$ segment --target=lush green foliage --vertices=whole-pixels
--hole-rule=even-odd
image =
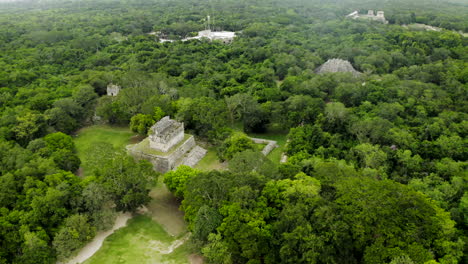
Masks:
[[[116,209],[130,211],[147,202],[149,189],[156,177],[148,163],[134,161],[120,152],[127,138],[109,143],[104,132],[94,138],[78,137],[76,148],[68,134],[94,122],[127,125],[140,134],[145,134],[152,123],[167,114],[182,121],[190,132],[221,148],[223,159],[230,159],[228,171],[203,173],[185,168],[170,174],[165,183],[183,200],[183,208],[194,237],[209,262],[224,263],[423,263],[431,260],[446,263],[467,262],[462,257],[468,229],[467,160],[468,39],[460,31],[468,32],[467,3],[459,0],[370,1],[348,0],[326,1],[313,0],[269,1],[244,0],[200,1],[193,0],[97,1],[28,1],[0,4],[0,210],[0,263],[52,263],[57,257],[64,258],[84,244],[96,231],[110,227]],[[288,163],[278,166],[240,140],[232,141],[232,127],[240,124],[245,132],[289,131],[287,147]],[[214,29],[238,31],[238,36],[229,46],[216,41],[158,42],[159,37],[179,39],[203,29],[207,13],[215,18]],[[355,78],[346,73],[315,75],[316,68],[330,58],[347,59],[363,74]],[[367,9],[384,10],[390,25],[343,18],[356,9],[362,12]],[[427,31],[402,24],[421,23],[444,28],[440,31]],[[117,96],[106,96],[106,86],[112,82],[123,87]],[[81,163],[87,178],[74,176]],[[90,152],[97,154],[95,160],[88,157]]]
[[[224,160],[228,160],[232,159],[235,154],[247,150],[255,150],[256,146],[254,142],[246,135],[242,133],[239,132],[231,134],[227,139],[226,138],[219,148],[218,153],[219,158],[224,161]]]

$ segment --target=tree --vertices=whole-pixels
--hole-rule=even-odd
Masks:
[[[324,103],[322,99],[318,98],[313,98],[307,95],[296,95],[288,98],[285,102],[287,114],[287,121],[289,124],[289,126],[295,126],[305,124],[312,123],[324,109]]]
[[[261,152],[253,150],[245,150],[234,155],[233,157],[229,162],[229,169],[234,172],[242,174],[253,172],[256,172],[269,178],[276,178],[278,175],[278,169],[273,162],[266,157]]]
[[[214,208],[205,205],[205,206],[200,207],[194,220],[193,231],[193,237],[198,240],[205,242],[208,242],[210,234],[215,233],[216,229],[222,222],[223,218],[221,214]]]
[[[46,135],[44,138],[45,143],[46,141],[47,146],[51,151],[66,150],[73,152],[77,151],[76,150],[72,137],[61,132],[55,132],[57,133],[53,133]]]
[[[83,245],[94,237],[95,233],[95,229],[89,224],[87,216],[78,214],[76,214],[67,218],[64,225],[58,232],[55,236],[53,242],[53,246],[57,253],[57,257],[59,260],[63,260],[71,256],[76,250],[80,249]]]
[[[450,219],[449,215],[420,193],[416,192],[405,186],[388,180],[380,181],[363,177],[356,177],[340,181],[337,185],[337,196],[336,203],[338,212],[344,220],[348,223],[355,247],[355,254],[363,253],[365,263],[384,263],[389,262],[395,257],[406,254],[414,261],[423,263],[434,258],[443,261],[455,261],[461,257],[461,241],[457,239],[453,220]]]
[[[154,120],[156,122],[163,118],[166,114],[165,113],[161,108],[162,107],[154,107],[153,121]]]
[[[256,146],[254,142],[248,136],[244,134],[239,132],[235,132],[223,142],[218,151],[218,157],[222,160],[230,160],[237,153],[247,150],[255,150]]]
[[[90,216],[90,220],[97,231],[106,230],[110,229],[114,225],[114,221],[116,216],[115,210],[113,207],[112,197],[105,189],[101,184],[95,182],[91,182],[84,188],[82,194],[85,208],[87,212]]]
[[[290,156],[300,152],[306,152],[313,155],[320,146],[325,148],[330,145],[331,137],[329,133],[323,131],[319,125],[305,125],[294,128],[291,128],[288,137],[287,152]]]
[[[44,235],[46,238],[47,236],[44,231],[36,233],[37,232],[28,232],[24,234],[24,243],[22,247],[22,253],[19,259],[21,263],[29,264],[42,263],[53,263],[54,258],[52,250],[48,245],[48,241],[43,239]]]
[[[226,124],[227,116],[227,109],[223,101],[218,101],[210,97],[202,97],[194,99],[184,99],[178,101],[179,109],[177,114],[177,118],[183,121],[187,128],[192,129],[199,135],[207,136],[210,139],[216,139],[220,137]]]
[[[153,117],[150,115],[138,114],[134,116],[133,116],[130,121],[130,129],[134,132],[138,133],[142,135],[147,135],[149,129],[154,123]]]
[[[349,121],[350,115],[350,110],[345,107],[343,103],[337,102],[327,103],[325,107],[324,114],[326,119],[325,130],[335,132],[344,132],[345,128]]]
[[[77,154],[71,151],[63,149],[59,150],[58,150],[52,154],[51,158],[52,158],[59,168],[67,171],[76,172],[80,166],[81,162],[81,161],[77,155]]]
[[[111,195],[118,211],[125,211],[130,212],[134,211],[139,207],[148,203],[150,200],[149,194],[151,187],[155,185],[158,175],[153,169],[152,164],[147,161],[134,162],[133,158],[123,153],[118,153],[107,163],[102,165],[101,169],[97,171],[97,176],[107,192]]]
[[[31,140],[38,137],[42,136],[44,132],[45,126],[45,120],[43,115],[30,112],[23,116],[16,119],[17,123],[15,127],[11,130],[14,132],[16,138],[19,143],[25,145]]]
[[[45,114],[47,120],[47,124],[52,127],[57,131],[63,132],[66,133],[70,133],[77,129],[78,127],[78,122],[61,108],[56,107],[46,111]]]
[[[231,264],[233,263],[231,256],[231,252],[219,233],[217,234],[211,233],[208,238],[209,242],[205,247],[201,250],[203,254],[210,262],[210,263]]]
[[[186,186],[187,182],[191,179],[197,176],[201,172],[197,170],[185,165],[181,165],[175,170],[167,172],[164,176],[164,182],[170,191],[178,198],[183,199]]]

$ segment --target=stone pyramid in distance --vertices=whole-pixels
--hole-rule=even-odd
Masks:
[[[316,69],[316,73],[320,74],[329,73],[344,72],[348,72],[352,73],[352,75],[356,77],[360,75],[361,73],[355,70],[349,61],[340,59],[329,59],[328,61]]]

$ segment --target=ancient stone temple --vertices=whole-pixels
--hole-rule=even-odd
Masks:
[[[385,11],[377,11],[377,14],[375,14],[374,10],[368,10],[367,14],[359,14],[359,12],[357,11],[355,11],[346,16],[347,18],[358,19],[367,19],[377,21],[386,24],[388,24],[388,22],[385,17],[384,12]]]
[[[361,73],[355,70],[354,68],[349,61],[344,60],[340,59],[329,59],[328,61],[316,69],[316,73],[320,74],[329,73],[344,72],[348,72],[352,74],[352,75],[356,77],[360,75]]]
[[[107,95],[110,96],[117,96],[120,91],[121,87],[117,85],[115,85],[111,83],[107,86]]]
[[[127,150],[136,158],[149,160],[154,166],[154,170],[164,173],[176,168],[180,165],[187,165],[193,167],[204,157],[207,151],[201,147],[196,145],[195,138],[191,135],[184,133],[184,127],[183,123],[177,121],[169,118],[167,115],[149,129],[149,137],[137,144],[127,146]]]
[[[174,146],[184,139],[184,128],[183,123],[178,122],[169,118],[169,116],[166,116],[150,128],[150,136],[149,134],[150,146],[151,148],[162,152],[166,152]]]

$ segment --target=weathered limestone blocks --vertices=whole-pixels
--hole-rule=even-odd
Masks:
[[[375,14],[374,10],[368,10],[368,13],[366,14],[359,14],[359,12],[357,11],[355,11],[346,16],[347,18],[358,19],[368,19],[381,22],[381,23],[388,24],[388,22],[385,17],[384,12],[385,11],[377,11],[377,14]]]
[[[206,155],[207,151],[207,150],[199,146],[195,146],[194,148],[190,150],[190,151],[181,161],[180,165],[186,165],[192,167],[194,166]]]
[[[184,139],[184,128],[183,123],[178,122],[169,118],[169,116],[166,116],[150,128],[150,137],[149,135],[150,143],[150,147],[158,151],[166,152],[174,146]]]
[[[266,145],[261,152],[266,156],[267,155],[275,148],[278,147],[277,142],[272,140],[263,139],[257,138],[251,138],[254,143],[259,144],[266,144]]]
[[[191,135],[185,134],[183,123],[172,120],[167,116],[162,119],[153,126],[150,130],[150,136],[137,144],[127,146],[127,150],[137,159],[145,159],[149,161],[153,164],[155,170],[162,173],[175,169],[178,166],[182,164],[190,166],[195,166],[205,155],[207,151],[204,149],[196,145],[195,138]]]
[[[353,76],[358,77],[361,73],[355,70],[349,61],[344,60],[340,59],[329,59],[328,61],[316,69],[316,72],[319,74],[329,73],[344,72],[350,72]]]
[[[196,146],[195,140],[193,136],[189,136],[183,143],[178,146],[172,151],[168,153],[156,152],[153,151],[148,147],[149,143],[147,140],[144,140],[138,144],[133,145],[129,145],[127,148],[130,153],[137,159],[145,159],[149,161],[153,164],[155,170],[159,172],[164,173],[173,169],[176,168],[176,163],[184,154],[188,152]]]
[[[121,87],[117,85],[115,85],[111,83],[107,86],[107,95],[110,96],[117,96],[120,91]]]

